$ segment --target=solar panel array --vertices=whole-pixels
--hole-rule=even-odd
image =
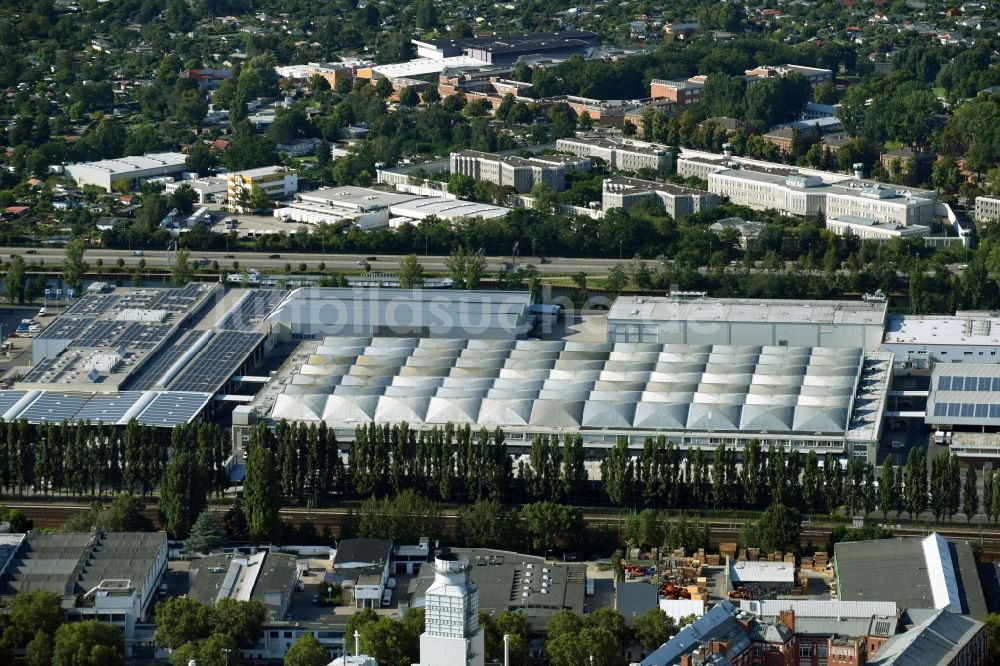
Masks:
[[[1000,392],[1000,377],[972,376],[952,376],[944,375],[938,377],[938,390],[942,391],[991,392]]]
[[[217,324],[217,328],[225,330],[244,331],[251,331],[287,296],[288,292],[284,290],[252,290],[231,309],[227,312]]]
[[[112,294],[88,294],[75,303],[67,310],[67,314],[74,314],[97,315],[105,313],[115,305],[120,297]]]
[[[117,306],[117,310],[134,309],[154,309],[154,307],[162,297],[162,292],[158,291],[136,291],[121,296]]]
[[[159,380],[174,363],[188,350],[195,339],[201,332],[197,331],[188,331],[175,340],[172,344],[163,348],[134,375],[130,379],[129,388],[133,390],[149,390],[154,388]]]
[[[179,391],[215,391],[233,374],[263,338],[263,334],[231,331],[221,331],[212,338],[201,352],[194,358],[171,384],[169,389]]]
[[[20,391],[0,391],[0,415],[4,414],[16,404],[26,392]]]
[[[156,304],[157,309],[161,309],[176,313],[182,313],[190,311],[201,299],[209,287],[209,285],[198,283],[191,283],[183,287],[163,292]]]
[[[87,317],[66,317],[65,316],[57,319],[38,335],[38,339],[77,339],[94,323],[94,319]]]
[[[123,392],[119,393],[99,394],[93,396],[81,410],[73,417],[78,421],[84,421],[88,420],[92,422],[115,423],[119,421],[139,399],[143,394],[140,392]]]
[[[169,324],[155,325],[135,323],[130,323],[125,327],[116,340],[117,344],[124,344],[132,348],[140,350],[146,350],[151,349],[157,345],[173,328]]]
[[[190,393],[172,392],[159,393],[137,418],[138,423],[163,427],[171,427],[187,423],[203,408],[209,398],[208,394]]]
[[[72,393],[40,391],[35,398],[15,413],[8,414],[8,420],[26,420],[31,423],[52,423],[87,421],[94,423],[102,422],[108,424],[120,423],[130,410],[137,409],[135,417],[139,423],[164,427],[169,427],[190,422],[204,409],[211,397],[209,393],[190,393],[129,391],[118,393]],[[14,390],[0,390],[0,414],[6,414],[29,392]]]
[[[45,391],[37,398],[23,411],[18,415],[17,419],[25,419],[32,423],[45,422],[59,422],[72,420],[77,413],[81,411],[91,397],[90,394],[49,392]]]

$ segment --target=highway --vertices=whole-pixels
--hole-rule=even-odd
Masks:
[[[282,272],[288,263],[296,272],[303,261],[310,272],[317,272],[319,264],[325,264],[325,270],[347,273],[376,272],[396,273],[405,255],[390,255],[272,252],[212,252],[191,251],[191,258],[195,260],[217,261],[221,269],[234,270],[234,262],[238,263],[239,270],[253,268],[265,273]],[[582,271],[590,277],[605,277],[616,264],[631,262],[631,258],[576,258],[521,255],[515,259],[517,268],[532,264],[541,275],[566,277]],[[128,250],[92,248],[85,253],[85,260],[92,269],[98,259],[102,260],[106,270],[114,268],[120,258],[132,268],[145,259],[145,267],[166,269],[173,261],[175,252],[163,250],[144,250],[142,256]],[[65,255],[63,248],[34,248],[0,247],[0,258],[6,263],[12,256],[19,255],[27,262],[43,260],[46,265],[61,265]],[[447,274],[446,256],[417,256],[421,264],[429,274]],[[486,257],[488,274],[493,275],[511,266],[511,255]],[[966,264],[948,264],[949,273],[960,275]],[[660,260],[648,259],[644,263],[654,272]],[[814,275],[824,275],[823,270],[803,271]],[[786,262],[786,270],[791,270],[795,262]],[[751,272],[767,272],[758,267]],[[741,265],[730,270],[743,270]],[[375,256],[375,260],[367,261],[370,256]],[[366,262],[370,269],[363,267]],[[708,271],[703,267],[699,271]]]
[[[310,270],[318,270],[319,263],[324,263],[327,270],[346,272],[363,272],[363,263],[368,262],[371,272],[396,272],[404,255],[377,255],[375,261],[367,261],[369,254],[339,254],[268,252],[209,252],[191,251],[191,258],[197,260],[218,261],[220,269],[233,269],[233,263],[238,262],[240,269],[255,268],[263,272],[283,271],[286,264],[291,264],[294,270],[298,270],[299,264],[305,262]],[[620,262],[616,259],[569,258],[542,258],[524,255],[517,258],[517,267],[533,264],[541,274],[566,276],[583,270],[589,275],[606,275],[610,268]],[[131,251],[96,248],[86,251],[85,260],[92,268],[99,258],[107,270],[115,267],[119,259],[123,259],[127,266],[135,266],[145,259],[145,266],[152,268],[165,268],[174,261],[175,252],[145,250],[140,257]],[[46,265],[61,264],[66,253],[60,248],[39,248],[35,249],[7,247],[0,249],[0,257],[6,263],[12,256],[19,255],[27,262],[43,260]],[[419,261],[429,273],[446,273],[446,256],[419,256]],[[511,265],[511,255],[486,258],[489,273],[495,273]],[[656,262],[651,260],[646,262],[652,270]]]

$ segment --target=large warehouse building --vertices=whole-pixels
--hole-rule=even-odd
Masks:
[[[267,319],[267,324],[276,328],[275,333],[291,340],[313,340],[332,335],[367,336],[407,336],[449,338],[513,339],[523,337],[529,332],[534,322],[531,313],[531,298],[527,292],[488,291],[448,291],[413,289],[316,288],[309,287],[295,290],[282,300]]]
[[[255,400],[254,407],[262,419],[328,423],[341,441],[352,441],[355,427],[371,422],[406,424],[420,431],[451,423],[470,425],[473,429],[503,427],[509,445],[529,447],[533,435],[579,433],[588,449],[608,449],[623,435],[638,449],[647,436],[664,435],[680,447],[742,447],[752,439],[803,451],[849,453],[866,458],[878,437],[892,355],[864,353],[860,348],[582,343],[561,341],[331,337],[305,345]]]
[[[183,153],[167,152],[165,153],[149,153],[142,156],[133,156],[67,165],[65,171],[81,188],[87,185],[94,185],[110,192],[114,183],[120,180],[128,181],[130,188],[149,178],[178,174],[189,169],[186,165],[186,157]]]
[[[874,298],[864,301],[805,301],[746,299],[715,299],[696,293],[675,293],[667,297],[624,297],[617,299],[608,314],[608,340],[614,342],[638,342],[720,344],[828,347],[859,347],[869,351],[877,350],[881,345],[886,316],[887,304],[884,298]]]

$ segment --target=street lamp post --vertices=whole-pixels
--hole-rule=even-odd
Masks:
[[[228,666],[228,659],[230,652],[231,654],[231,649],[227,648],[222,648],[221,651],[223,653],[225,666]]]

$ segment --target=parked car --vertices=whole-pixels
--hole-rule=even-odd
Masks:
[[[905,444],[902,442],[897,440],[893,440],[891,443],[891,448],[894,449],[900,449],[905,448]]]

